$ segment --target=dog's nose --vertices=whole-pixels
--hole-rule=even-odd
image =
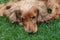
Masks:
[[[32,34],[33,32],[34,31],[30,30],[29,29],[28,34]]]

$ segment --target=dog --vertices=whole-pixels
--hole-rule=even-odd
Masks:
[[[2,6],[0,7],[0,14],[2,16],[5,11],[5,14],[7,15],[8,18],[9,18],[12,23],[17,22],[21,25],[23,25],[26,32],[28,32],[28,33],[36,33],[38,29],[37,27],[37,23],[39,23],[39,22],[47,22],[50,21],[51,19],[54,19],[56,16],[57,13],[55,13],[56,12],[56,5],[55,4],[59,4],[55,0],[53,0],[53,3],[51,3],[52,1],[49,0],[20,0],[16,2],[16,1],[15,2],[10,2],[4,5],[3,3]],[[47,12],[47,8],[50,8],[52,11],[51,14],[48,14],[48,12]],[[52,4],[54,4],[54,6]],[[52,8],[51,6],[53,6]],[[55,3],[54,2],[55,2]],[[51,6],[50,5],[51,5]],[[57,7],[58,8],[58,7]]]

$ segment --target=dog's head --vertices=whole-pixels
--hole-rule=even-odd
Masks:
[[[37,8],[33,7],[27,11],[15,10],[16,17],[19,21],[20,22],[23,24],[25,31],[27,31],[29,33],[33,33],[37,32],[37,23],[36,25],[37,19],[37,15],[39,10]]]
[[[36,4],[31,0],[31,1],[29,1],[27,0],[27,1],[20,1],[21,2],[15,3],[15,4],[11,6],[11,8],[10,8],[11,10],[10,10],[11,11],[11,15],[13,15],[15,17],[14,15],[16,15],[17,22],[22,23],[26,32],[28,32],[28,33],[34,33],[37,32],[37,24],[36,23],[37,22],[37,16],[39,11],[38,8],[35,6]],[[16,13],[13,15],[13,13]],[[32,1],[32,3],[30,3]],[[34,0],[35,1],[35,0]],[[12,18],[12,17],[11,18]]]

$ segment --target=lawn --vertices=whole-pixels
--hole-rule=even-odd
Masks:
[[[34,34],[30,35],[26,32],[24,30],[23,26],[21,26],[17,23],[14,23],[12,24],[5,15],[1,17],[0,18],[0,40],[60,40],[60,18],[58,18],[55,20],[54,20],[51,22],[47,24],[47,23],[38,24],[38,32]],[[8,0],[3,1],[5,0],[0,0],[0,3],[6,3]]]

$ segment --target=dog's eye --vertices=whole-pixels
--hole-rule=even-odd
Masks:
[[[32,16],[34,17],[30,17],[33,19],[35,19],[35,16]]]
[[[22,17],[21,19],[22,23],[24,20]]]
[[[21,22],[25,21],[25,19],[21,18]]]
[[[14,11],[15,13],[17,18],[20,18],[21,13],[20,10],[16,10]]]

